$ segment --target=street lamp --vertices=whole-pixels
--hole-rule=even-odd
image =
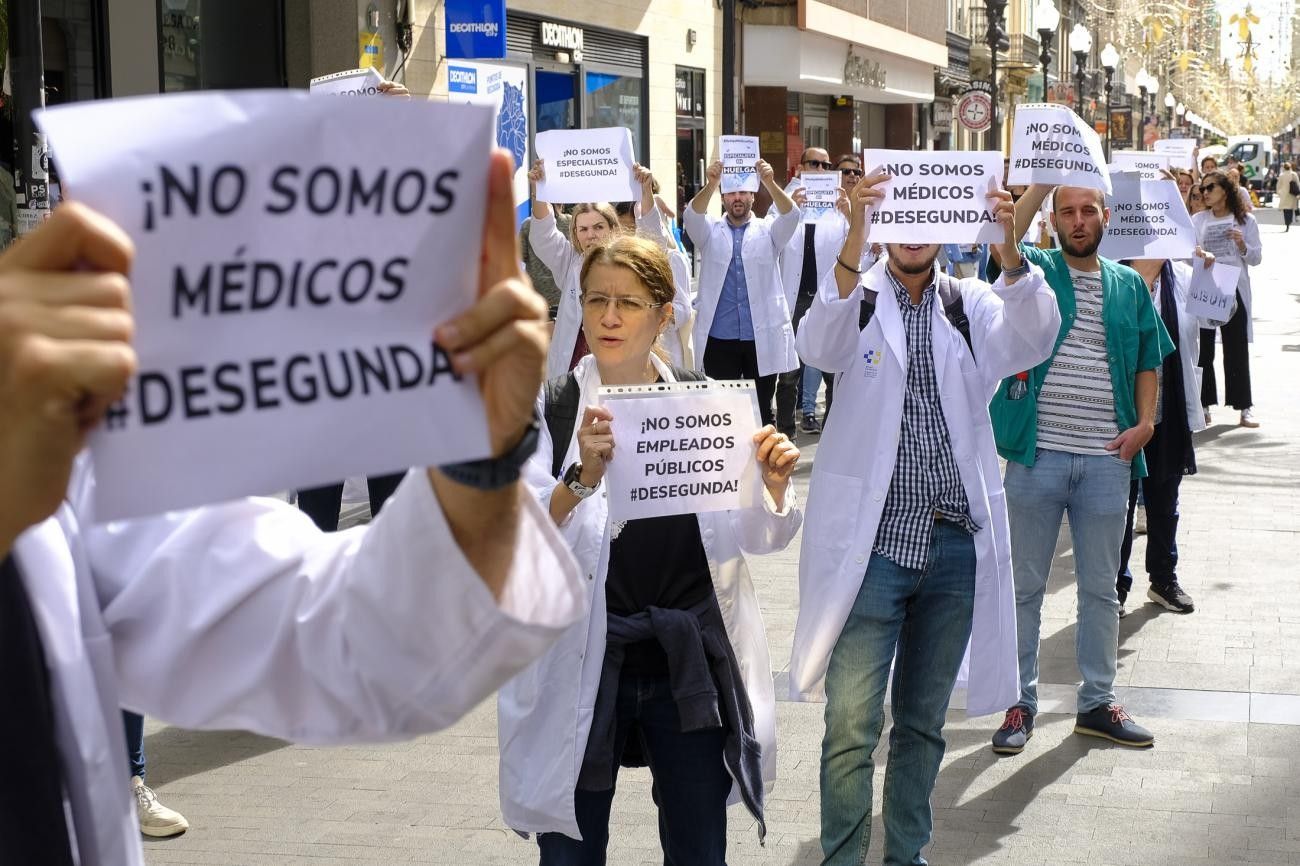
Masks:
[[[1107,135],[1106,140],[1106,159],[1110,161],[1111,149],[1111,119],[1110,112],[1113,83],[1113,75],[1119,61],[1119,55],[1113,44],[1108,42],[1101,52],[1099,58],[1105,74],[1105,115]]]
[[[1139,125],[1144,125],[1147,101],[1148,86],[1150,82],[1150,76],[1143,65],[1135,77],[1135,82],[1139,90],[1140,104],[1139,109],[1139,113],[1142,117],[1142,123]]]
[[[1178,118],[1178,122],[1180,130],[1185,130],[1186,124],[1186,107],[1180,100],[1175,107],[1175,113]]]
[[[1039,0],[1033,11],[1040,43],[1040,60],[1043,70],[1043,99],[1047,102],[1048,80],[1048,67],[1052,60],[1051,45],[1060,20],[1060,14],[1052,0]]]
[[[1075,24],[1070,34],[1068,42],[1075,61],[1076,97],[1076,104],[1079,115],[1083,117],[1083,80],[1086,69],[1086,65],[1092,42],[1091,35],[1081,22]]]
[[[1151,101],[1150,106],[1150,112],[1155,122],[1156,110],[1156,97],[1160,89],[1160,84],[1158,78],[1154,76],[1148,76],[1148,89]]]
[[[1003,17],[1008,0],[985,0],[985,6],[987,25],[985,37],[990,51],[990,95],[992,116],[986,144],[988,150],[1001,150],[1001,121],[999,109],[999,98],[997,86],[997,59],[998,51],[1007,48],[1004,18]]]
[[[1166,95],[1164,101],[1167,113],[1167,127],[1171,135],[1173,128],[1173,119],[1174,111],[1177,101],[1170,90]]]

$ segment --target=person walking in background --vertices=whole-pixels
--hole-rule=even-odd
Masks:
[[[535,289],[544,299],[548,307],[550,319],[553,323],[557,315],[561,295],[561,291],[552,272],[533,248],[531,241],[532,215],[522,222],[519,233],[522,260],[526,271]],[[568,236],[570,231],[571,217],[552,204],[552,210],[557,229],[563,236]]]
[[[1200,248],[1213,254],[1218,262],[1239,267],[1235,312],[1221,328],[1223,351],[1224,403],[1240,412],[1239,427],[1256,428],[1260,425],[1253,413],[1253,396],[1250,371],[1249,344],[1253,342],[1252,291],[1249,268],[1262,263],[1262,245],[1258,225],[1253,215],[1245,211],[1235,186],[1223,171],[1214,171],[1203,179],[1201,189],[1207,208],[1192,217]],[[1215,330],[1202,331],[1200,363],[1203,372],[1201,398],[1206,424],[1212,423],[1210,408],[1218,403],[1218,391],[1214,368],[1215,352]]]
[[[124,710],[122,716],[127,747],[127,756],[132,792],[135,798],[137,815],[141,831],[144,835],[157,838],[169,838],[185,832],[190,825],[184,816],[160,803],[154,791],[145,784],[146,770],[146,761],[144,737],[144,718],[139,714]]]
[[[1300,175],[1295,171],[1291,162],[1283,162],[1281,171],[1277,177],[1277,188],[1278,206],[1282,211],[1285,227],[1284,232],[1289,232],[1294,218],[1298,200],[1300,200]]]

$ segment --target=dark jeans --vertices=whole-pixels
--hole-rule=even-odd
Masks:
[[[749,340],[724,340],[708,337],[702,367],[709,378],[720,380],[748,379],[755,381],[762,425],[774,424],[772,402],[778,375],[759,376],[755,341]]]
[[[667,677],[644,677],[624,673],[619,682],[614,754],[621,755],[628,736],[640,736],[642,749],[653,778],[653,799],[658,808],[660,840],[666,866],[725,866],[726,842],[726,803],[733,782],[723,763],[724,732],[723,728],[683,733]],[[559,833],[545,833],[538,836],[541,866],[604,866],[609,838],[609,820],[615,788],[604,791],[575,790],[575,807],[581,842]]]
[[[144,778],[146,774],[146,762],[144,750],[144,720],[141,715],[125,710],[122,713],[126,741],[128,762],[130,766],[130,776]]]
[[[1221,327],[1223,350],[1225,404],[1240,411],[1250,408],[1253,404],[1249,362],[1250,348],[1247,337],[1247,311],[1239,291],[1237,297],[1237,311],[1231,319]],[[1201,349],[1199,363],[1203,371],[1201,398],[1202,405],[1207,407],[1218,403],[1218,395],[1214,364],[1216,349],[1214,329],[1201,329]]]
[[[1118,590],[1126,594],[1132,589],[1133,579],[1129,564],[1134,538],[1134,520],[1140,484],[1147,515],[1147,545],[1145,565],[1151,584],[1166,584],[1177,579],[1176,570],[1178,555],[1176,536],[1179,518],[1178,497],[1182,476],[1176,475],[1169,478],[1159,479],[1147,478],[1131,481],[1125,534],[1121,549],[1120,566],[1116,585]]]
[[[321,487],[302,490],[298,492],[298,504],[300,509],[307,514],[322,531],[329,532],[337,531],[344,483],[339,482]],[[367,478],[368,492],[372,517],[378,513],[383,504],[394,492],[406,473],[396,473],[390,475],[376,476]]]

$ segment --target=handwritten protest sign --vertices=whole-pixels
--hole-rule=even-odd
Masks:
[[[798,180],[805,192],[805,201],[802,207],[802,218],[804,222],[813,222],[835,214],[840,191],[840,175],[835,172],[802,172]]]
[[[613,414],[612,430],[617,452],[605,470],[611,518],[619,520],[733,509],[757,502],[760,482],[752,437],[761,425],[753,381],[729,382],[689,382],[640,386],[607,386],[600,389],[601,403]]]
[[[1167,155],[1141,151],[1132,151],[1118,150],[1113,153],[1111,167],[1112,173],[1117,172],[1135,173],[1143,180],[1156,180],[1165,178],[1161,171],[1169,168],[1170,160]]]
[[[987,196],[990,191],[997,188],[1002,166],[1000,154],[990,151],[952,152],[888,150],[866,150],[863,164],[869,174],[880,168],[892,178],[883,185],[885,197],[870,214],[870,238],[871,242],[934,243],[1002,243],[1006,232],[994,221],[994,201]]]
[[[380,94],[379,87],[384,81],[383,76],[374,67],[349,70],[310,79],[309,90],[312,94],[362,96]]]
[[[493,116],[487,107],[386,99],[334,101],[292,91],[234,91],[78,103],[41,112],[37,121],[58,150],[61,172],[78,199],[108,215],[128,232],[137,248],[132,277],[139,371],[91,441],[99,519],[123,518],[258,493],[312,486],[342,478],[485,457],[490,447],[477,383],[452,371],[449,356],[431,337],[434,326],[469,306],[475,297]]]
[[[1224,323],[1230,318],[1234,307],[1238,281],[1241,271],[1239,267],[1217,262],[1208,270],[1199,258],[1192,263],[1194,273],[1189,287],[1187,299],[1187,311],[1191,315],[1217,323]]]
[[[720,139],[720,158],[723,165],[720,190],[723,194],[732,192],[743,191],[758,192],[759,182],[755,166],[760,157],[759,138],[752,136],[722,135]]]
[[[1235,230],[1240,230],[1240,226],[1236,223],[1235,218],[1230,214],[1222,218],[1209,219],[1201,226],[1201,244],[1204,250],[1211,253],[1220,261],[1235,262],[1240,260],[1242,256],[1241,252],[1231,234]]]
[[[631,132],[625,127],[576,130],[551,130],[538,133],[536,137],[536,151],[544,163],[544,176],[537,188],[537,200],[551,203],[616,202],[639,200],[642,192],[633,175],[634,153]]]
[[[1099,136],[1070,109],[1059,105],[1030,103],[1016,106],[1009,173],[1006,181],[1008,185],[1028,185],[1038,183],[1093,188],[1111,192],[1110,181]]]
[[[1170,167],[1190,169],[1195,168],[1195,155],[1197,144],[1196,139],[1187,138],[1183,139],[1161,139],[1154,142],[1153,151],[1158,154],[1170,156]]]
[[[1161,259],[1177,259],[1191,257],[1197,245],[1197,234],[1176,183],[1170,180],[1143,180],[1135,173],[1112,174],[1113,194],[1109,201],[1110,219],[1099,250],[1102,256],[1116,260],[1132,258]]]

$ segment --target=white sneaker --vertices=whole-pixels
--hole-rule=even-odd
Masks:
[[[162,838],[171,837],[185,832],[189,827],[188,821],[179,813],[162,805],[153,790],[146,786],[141,778],[137,776],[132,778],[131,783],[136,800],[138,817],[142,833],[147,836]]]
[[[1144,506],[1139,504],[1135,510],[1134,531],[1134,535],[1146,535],[1148,530],[1146,510]]]
[[[1249,408],[1241,411],[1240,419],[1239,423],[1241,427],[1253,429],[1257,428],[1261,425],[1254,417],[1252,412]]]

